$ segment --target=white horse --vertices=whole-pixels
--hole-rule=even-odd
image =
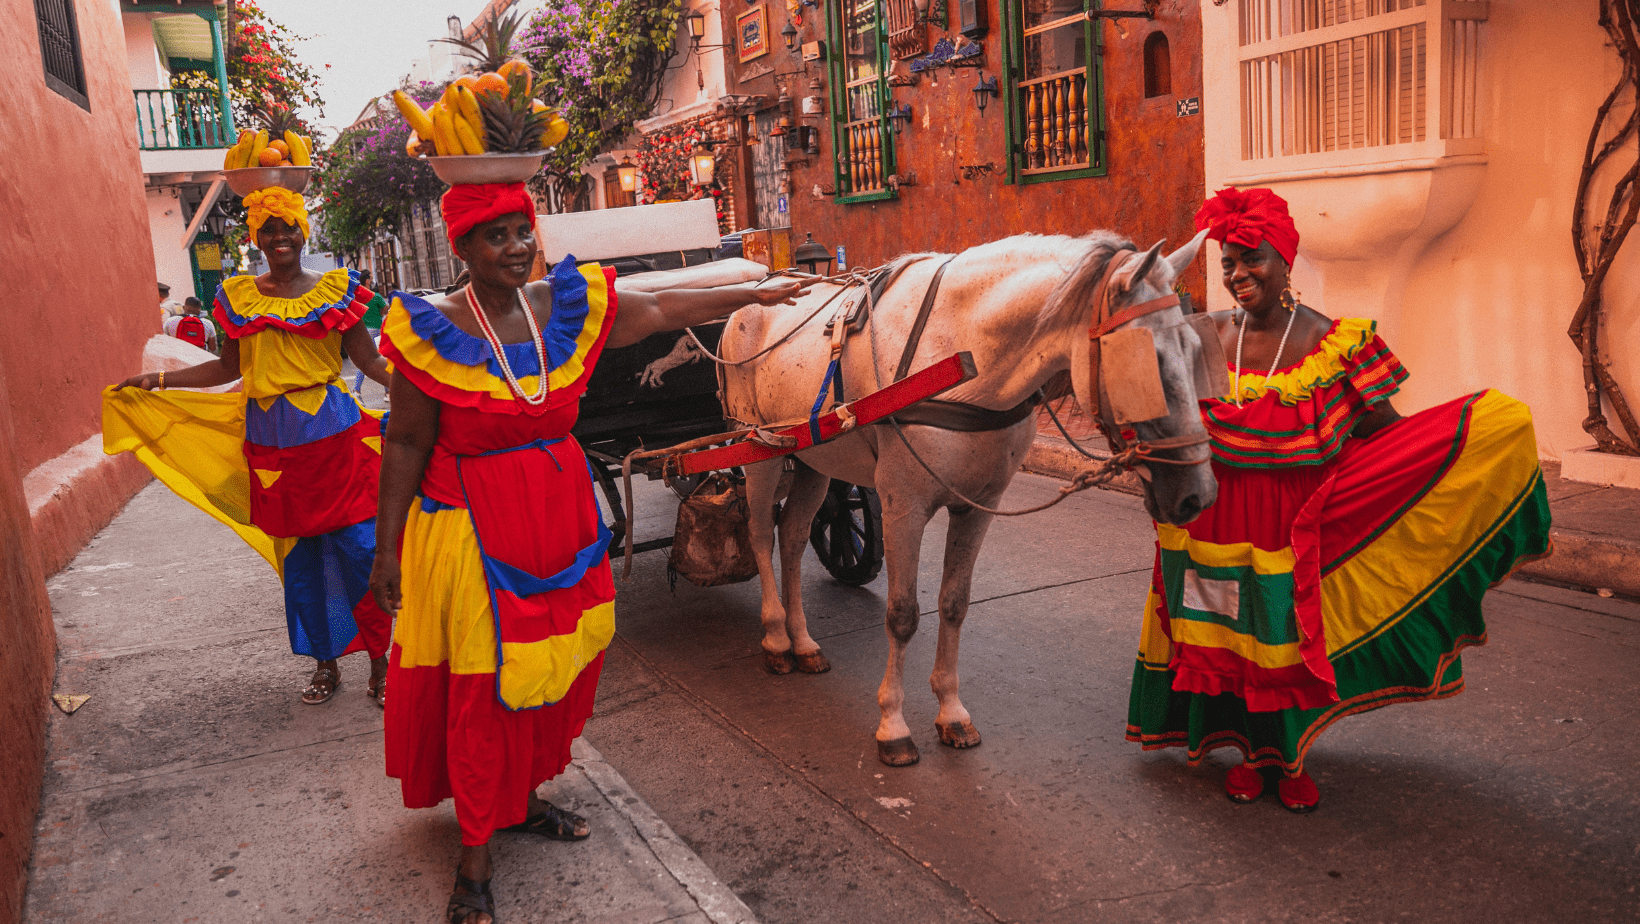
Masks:
[[[746,467],[752,543],[761,576],[765,665],[772,673],[823,672],[830,666],[805,626],[799,561],[830,478],[876,488],[881,499],[888,584],[887,631],[891,650],[878,698],[882,718],[875,734],[881,761],[899,767],[920,759],[902,712],[904,652],[919,623],[916,584],[924,527],[940,507],[950,511],[939,603],[940,627],[931,685],[940,705],[936,726],[942,743],[957,748],[976,747],[981,739],[958,695],[958,647],[976,560],[992,516],[957,496],[994,508],[1020,466],[1037,428],[1033,412],[1000,429],[971,433],[909,422],[903,436],[939,478],[914,459],[890,424],[866,426],[802,452],[778,523],[784,595],[778,593],[773,572],[774,514],[784,463],[778,459]],[[1160,242],[1142,254],[1113,234],[1098,232],[1082,238],[1022,235],[970,249],[949,260],[910,371],[957,351],[971,352],[979,376],[937,397],[999,412],[1024,405],[1053,377],[1077,365],[1087,368],[1094,294],[1113,256],[1125,259],[1110,276],[1107,296],[1111,312],[1167,296],[1176,277],[1196,257],[1202,235],[1169,257],[1159,258]],[[1153,330],[1169,415],[1134,426],[1140,440],[1200,437],[1203,443],[1156,454],[1179,463],[1141,466],[1147,511],[1161,522],[1187,523],[1217,498],[1193,383],[1201,342],[1175,305],[1129,323]],[[819,317],[755,362],[722,368],[726,416],[750,425],[807,417],[830,359],[829,340]],[[918,254],[900,259],[903,269],[875,304],[864,330],[847,341],[840,364],[846,400],[889,385],[925,295],[945,255]],[[796,306],[741,309],[729,319],[720,346],[726,360],[751,356],[780,340],[837,289],[822,284]],[[1072,376],[1080,405],[1088,409],[1096,383],[1085,374]]]

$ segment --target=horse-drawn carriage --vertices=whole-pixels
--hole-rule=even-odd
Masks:
[[[625,541],[628,526],[618,482],[625,457],[637,451],[672,446],[726,431],[716,371],[706,352],[716,350],[725,322],[717,321],[686,331],[657,334],[631,346],[605,350],[588,385],[574,433],[588,456],[614,514],[617,547]],[[730,284],[762,278],[762,266],[739,259],[738,238],[720,238],[712,200],[698,201],[539,217],[544,258],[554,262],[567,254],[615,268],[622,286],[697,286]],[[837,580],[857,587],[869,583],[882,571],[883,553],[880,505],[874,490],[835,480],[810,531],[810,543],[824,567]],[[705,473],[667,476],[659,459],[636,461],[636,470],[653,480],[665,477],[679,497],[687,497],[705,479]],[[634,553],[670,547],[672,535],[633,544]]]

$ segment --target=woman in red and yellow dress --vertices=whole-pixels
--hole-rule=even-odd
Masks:
[[[1223,243],[1223,282],[1239,306],[1218,319],[1221,342],[1231,363],[1232,394],[1201,401],[1219,485],[1218,502],[1187,526],[1158,525],[1158,551],[1131,689],[1127,737],[1149,749],[1187,746],[1191,765],[1219,746],[1239,749],[1244,761],[1229,772],[1225,791],[1235,802],[1253,802],[1264,792],[1263,768],[1279,769],[1278,800],[1300,813],[1316,808],[1320,794],[1303,764],[1317,736],[1339,718],[1393,704],[1454,696],[1463,689],[1461,650],[1486,642],[1481,596],[1524,561],[1547,554],[1549,513],[1530,414],[1525,405],[1494,390],[1481,391],[1403,419],[1389,402],[1408,375],[1367,319],[1329,319],[1294,299],[1287,280],[1299,239],[1285,202],[1268,189],[1228,189],[1208,201],[1196,215],[1196,226]]]
[[[372,586],[382,607],[398,613],[389,675],[394,694],[386,708],[387,775],[400,779],[406,807],[431,807],[453,797],[463,847],[446,919],[462,924],[494,920],[489,841],[499,828],[576,841],[589,835],[585,820],[538,798],[533,790],[568,766],[571,745],[591,712],[604,649],[614,633],[614,587],[606,553],[612,535],[602,522],[589,464],[570,434],[589,377],[602,349],[718,317],[746,304],[786,303],[802,292],[799,283],[616,295],[613,271],[567,259],[544,280],[525,285],[536,255],[533,204],[521,183],[453,186],[440,203],[451,243],[469,269],[471,282],[457,293],[428,300],[396,293],[383,324],[381,350],[394,363]]]
[[[374,550],[374,520],[381,445],[380,416],[362,408],[341,379],[343,351],[366,374],[385,385],[389,370],[359,320],[373,296],[349,269],[315,272],[300,263],[310,224],[301,195],[273,186],[246,195],[247,225],[270,265],[267,274],[225,279],[215,298],[215,317],[226,336],[219,358],[186,369],[137,375],[104,392],[104,436],[106,452],[132,451],[170,488],[234,529],[278,570],[283,583],[292,652],[317,659],[317,667],[301,699],[311,705],[329,700],[340,683],[339,656],[364,649],[372,659],[369,696],[381,702],[392,623],[367,591]],[[153,391],[224,385],[242,377],[242,394]]]

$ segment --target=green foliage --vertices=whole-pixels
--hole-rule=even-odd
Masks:
[[[445,188],[425,162],[410,158],[404,149],[411,130],[395,106],[385,103],[382,114],[356,128],[343,132],[332,147],[318,156],[316,163],[321,167],[309,197],[318,199],[320,220],[316,223],[317,249],[356,253],[368,247],[379,230],[397,234],[413,205],[439,197]],[[425,106],[438,97],[439,87],[427,83],[403,89]]]
[[[651,116],[656,106],[682,8],[681,0],[559,0],[534,15],[519,37],[520,52],[537,74],[535,94],[547,105],[559,111],[569,124],[569,135],[547,158],[544,173],[555,181],[572,208],[585,208],[586,180],[579,169],[591,159],[624,139],[638,120]]]

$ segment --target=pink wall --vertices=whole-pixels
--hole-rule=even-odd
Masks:
[[[19,920],[44,755],[46,706],[54,672],[55,639],[34,532],[22,485],[24,475],[99,432],[101,387],[138,371],[144,343],[159,326],[152,246],[148,231],[123,34],[115,8],[105,0],[76,0],[76,11],[90,107],[89,113],[46,87],[33,6],[27,0],[0,0],[0,48],[5,48],[3,121],[11,130],[0,133],[0,256],[0,288],[7,296],[5,337],[0,337],[0,678],[0,735],[0,924]],[[109,498],[110,516],[124,498]]]

